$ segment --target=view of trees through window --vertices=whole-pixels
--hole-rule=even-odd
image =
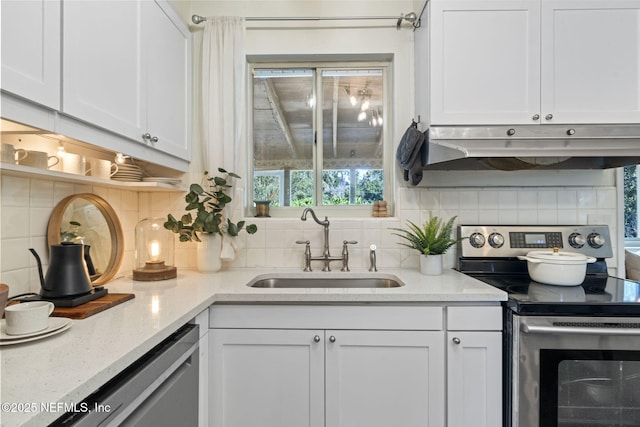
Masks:
[[[365,169],[361,170],[323,170],[323,182],[322,205],[371,204],[375,201],[382,200],[383,186],[383,171],[379,169],[374,170]],[[292,171],[291,176],[290,193],[288,194],[289,206],[313,206],[313,199],[309,196],[313,191],[313,175],[311,170]],[[273,175],[262,175],[254,177],[254,194],[255,200],[270,200],[272,195],[278,195],[281,187],[280,177],[276,174]],[[272,206],[281,206],[280,199],[273,197]]]
[[[638,166],[634,165],[624,167],[624,209],[625,231],[625,238],[637,238],[638,236]]]
[[[332,63],[328,66],[290,67],[267,66],[255,64],[252,70],[253,82],[252,136],[253,142],[253,201],[271,200],[271,206],[361,205],[384,199],[384,185],[385,175],[383,166],[385,101],[389,94],[383,93],[386,66],[357,66]]]

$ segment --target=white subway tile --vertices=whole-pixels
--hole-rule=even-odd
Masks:
[[[577,198],[577,190],[570,190],[562,189],[557,191],[557,197],[558,209],[562,210],[563,209],[575,209],[578,207]]]
[[[597,206],[599,208],[603,208],[616,209],[616,192],[614,188],[607,188],[605,189],[599,189],[596,194]]]
[[[2,208],[2,223],[0,227],[2,239],[28,238],[30,234],[30,217],[29,213],[30,211],[28,207],[6,206]]]
[[[542,191],[538,191],[538,209],[541,210],[543,209],[548,210],[556,210],[558,205],[558,198],[557,191],[553,190],[544,190]]]
[[[460,207],[460,194],[458,190],[454,189],[449,189],[441,191],[440,196],[440,209],[450,211],[458,211]]]
[[[519,191],[517,194],[518,209],[528,211],[538,209],[539,204],[538,201],[538,191]]]
[[[30,186],[30,206],[32,207],[53,208],[53,182],[44,180],[36,179],[32,179]]]
[[[479,195],[477,191],[460,191],[460,210],[465,210],[470,211],[479,209]]]
[[[506,190],[502,191],[498,191],[498,208],[503,210],[518,209],[518,192],[510,190]]]
[[[17,207],[21,206],[25,207],[29,206],[30,190],[30,184],[28,178],[9,176],[3,176],[1,183],[2,207],[9,206]]]
[[[28,251],[29,245],[29,238],[16,238],[14,239],[4,238],[1,240],[2,252],[2,257],[0,261],[0,266],[2,271],[24,269],[29,267],[29,259],[33,255]]]
[[[592,189],[583,189],[577,191],[577,205],[579,209],[593,209],[597,207],[597,191]]]
[[[480,191],[479,194],[479,210],[493,210],[497,209],[498,205],[498,191]]]

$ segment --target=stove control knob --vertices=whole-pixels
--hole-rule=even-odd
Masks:
[[[488,240],[491,247],[495,248],[499,248],[503,246],[504,242],[504,237],[500,234],[495,232],[491,234],[490,233]]]
[[[603,246],[605,242],[605,238],[601,235],[595,232],[588,235],[587,239],[589,246],[590,246],[594,248],[599,248]]]
[[[475,248],[480,248],[484,246],[485,242],[485,238],[483,234],[476,232],[472,234],[471,234],[469,238],[469,241],[471,245]]]
[[[574,248],[580,248],[584,246],[586,242],[586,239],[582,234],[575,232],[571,234],[570,234],[568,238],[570,246]]]

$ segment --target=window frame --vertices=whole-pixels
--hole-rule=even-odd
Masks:
[[[247,200],[246,213],[250,215],[253,209],[253,178],[254,174],[253,153],[253,87],[254,69],[269,68],[306,68],[313,69],[314,86],[313,91],[316,106],[323,105],[322,92],[322,71],[329,70],[344,70],[376,68],[382,70],[384,124],[382,129],[383,147],[383,197],[389,206],[393,206],[394,197],[393,150],[392,135],[393,121],[392,100],[393,63],[392,58],[384,57],[373,59],[368,55],[366,60],[354,60],[348,61],[330,58],[319,60],[311,60],[304,57],[300,59],[293,54],[289,60],[284,60],[280,57],[272,62],[269,58],[253,57],[247,59],[247,124],[246,128],[247,140],[247,156],[246,175],[245,192]],[[315,205],[310,207],[324,215],[330,215],[336,217],[355,217],[360,218],[372,216],[373,205],[322,205],[323,133],[316,125],[322,122],[322,108],[316,108],[313,117],[313,127],[317,139],[314,145],[312,162],[314,169]],[[271,217],[295,218],[299,216],[302,207],[282,206],[270,208]],[[390,215],[394,211],[390,208]]]

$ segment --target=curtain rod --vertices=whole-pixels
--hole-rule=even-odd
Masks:
[[[399,29],[402,22],[404,20],[414,25],[417,19],[417,16],[413,11],[405,15],[403,13],[399,16],[371,16],[349,17],[246,17],[245,21],[323,21],[360,20],[371,20],[392,19],[397,20],[396,28]],[[207,20],[207,18],[199,15],[194,14],[192,17],[192,22],[197,25]]]

